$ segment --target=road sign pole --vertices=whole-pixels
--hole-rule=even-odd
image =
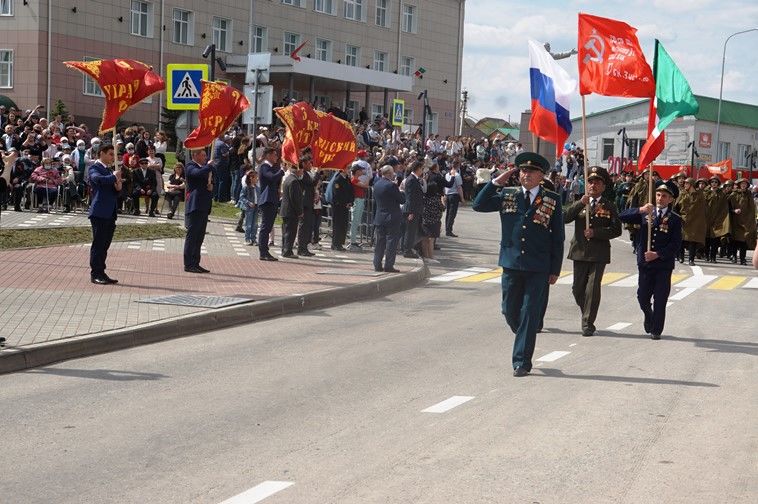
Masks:
[[[258,91],[259,75],[260,69],[255,69],[254,84],[254,93],[253,100],[254,98],[253,111],[253,122],[252,126],[253,130],[253,135],[257,136],[258,110],[258,106],[259,96]],[[253,148],[255,151],[255,143],[253,140]]]

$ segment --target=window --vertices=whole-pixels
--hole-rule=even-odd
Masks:
[[[412,108],[405,107],[404,111],[404,115],[403,120],[404,124],[409,125],[413,123],[414,117],[414,113]]]
[[[372,121],[377,118],[377,116],[381,117],[384,113],[385,112],[383,104],[372,104],[371,107],[371,114],[369,118]]]
[[[288,32],[284,32],[284,55],[288,56],[301,44],[300,35],[295,33]]]
[[[334,14],[334,0],[315,0],[314,9],[315,11],[328,14]]]
[[[267,52],[267,28],[258,26],[255,26],[253,30],[253,52]]]
[[[13,88],[13,51],[8,49],[0,50],[0,88]]]
[[[365,18],[363,16],[364,12],[363,8],[364,0],[344,0],[344,16],[345,18],[357,21],[361,21]]]
[[[332,42],[328,40],[316,38],[316,47],[315,49],[316,59],[322,61],[332,61]]]
[[[425,135],[434,134],[438,133],[438,113],[428,113],[427,118],[425,131]]]
[[[314,95],[314,103],[316,107],[322,110],[328,110],[331,105],[331,99],[329,96],[319,95]]]
[[[409,76],[414,72],[415,64],[415,59],[411,57],[403,56],[401,59],[400,71],[400,75]]]
[[[216,46],[217,50],[225,52],[231,52],[231,20],[225,18],[213,17],[212,27],[213,33],[213,42]]]
[[[131,34],[144,37],[148,37],[152,36],[151,29],[151,4],[147,2],[138,0],[131,0]]]
[[[345,112],[347,116],[350,121],[354,121],[358,118],[359,110],[359,102],[355,100],[351,100],[346,103]]]
[[[614,156],[614,148],[615,142],[614,138],[603,138],[602,149],[602,156],[601,161],[605,161]]]
[[[298,7],[302,7],[302,0],[282,0],[282,3],[286,5],[289,5]]]
[[[386,67],[388,56],[386,52],[380,51],[374,51],[373,69],[377,71],[386,71]]]
[[[375,22],[377,26],[385,27],[389,27],[389,0],[376,0],[376,11]]]
[[[86,95],[99,97],[103,97],[104,95],[101,89],[95,80],[86,74],[83,74],[84,79],[83,84],[83,94]],[[83,61],[93,61],[99,58],[88,57],[84,56]]]
[[[0,0],[0,16],[13,16],[13,0]]]
[[[345,64],[349,66],[359,66],[360,62],[360,48],[355,46],[347,45],[345,52]]]
[[[638,158],[641,147],[645,144],[645,139],[638,139],[628,138],[628,147],[624,149],[624,158],[629,159],[635,160]]]
[[[738,144],[738,153],[736,162],[736,166],[741,167],[749,168],[749,162],[751,161],[750,154],[752,151],[751,145]]]
[[[409,33],[417,33],[417,7],[413,5],[403,5],[403,20],[402,31]]]
[[[173,11],[173,23],[174,27],[173,42],[177,44],[189,45],[193,45],[193,35],[194,27],[193,12],[175,8]]]
[[[730,146],[731,146],[729,142],[719,142],[718,149],[718,156],[716,161],[724,160],[730,157]]]

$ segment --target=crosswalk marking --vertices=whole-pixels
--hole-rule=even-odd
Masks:
[[[572,285],[573,283],[573,279],[574,275],[573,274],[569,274],[567,275],[559,278],[556,283],[560,285]]]
[[[572,352],[566,351],[553,351],[535,360],[542,362],[553,362],[565,356],[570,354]]]
[[[490,271],[490,268],[473,267],[463,270],[450,272],[445,274],[430,278],[431,281],[440,282],[449,282],[470,276],[478,273],[482,273]]]
[[[601,284],[606,285],[625,278],[629,274],[625,273],[619,273],[605,272],[602,279]]]
[[[723,290],[731,290],[737,287],[745,281],[747,277],[741,276],[735,276],[727,275],[719,278],[707,287],[708,289]]]
[[[471,400],[476,397],[470,396],[453,396],[448,399],[429,407],[421,411],[425,413],[442,413],[446,412]]]
[[[614,324],[606,328],[606,330],[613,331],[619,331],[624,329],[632,325],[631,323],[624,322],[621,322]]]
[[[672,274],[671,281],[672,285],[675,285],[685,279],[689,277],[691,275],[683,274]]]
[[[500,279],[502,275],[502,269],[498,268],[488,272],[480,273],[460,279],[460,282],[468,283],[472,283],[490,280],[495,278]]]
[[[717,278],[716,275],[695,275],[697,276],[692,276],[676,284],[676,287],[681,288],[701,288]]]
[[[221,504],[255,504],[293,485],[293,482],[281,481],[264,481],[264,482],[244,492],[222,502]]]
[[[636,287],[638,284],[639,274],[633,274],[611,284],[610,285],[614,287]]]
[[[748,283],[743,286],[743,288],[756,289],[758,289],[758,278],[752,278]]]

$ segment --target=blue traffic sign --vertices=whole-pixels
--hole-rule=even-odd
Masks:
[[[200,104],[201,84],[201,80],[207,80],[208,76],[208,66],[204,64],[169,64],[167,67],[167,98],[166,105],[168,109],[177,110],[198,110]]]

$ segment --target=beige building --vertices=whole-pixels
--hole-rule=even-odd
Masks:
[[[72,0],[0,0],[0,94],[8,96],[24,110],[39,104],[51,107],[61,98],[76,119],[96,127],[102,112],[102,94],[96,83],[63,65],[61,61],[123,57],[139,60],[154,67],[162,76],[169,63],[208,63],[202,56],[205,47],[213,42],[227,69],[225,73],[216,65],[216,78],[225,79],[242,89],[248,52],[270,52],[272,56],[271,81],[276,102],[291,97],[338,107],[356,115],[363,106],[371,116],[385,112],[395,96],[406,100],[406,123],[419,125],[424,110],[416,95],[427,88],[432,113],[427,125],[433,133],[454,134],[459,120],[457,105],[460,94],[464,8],[465,0]],[[165,97],[162,93],[128,111],[123,120],[156,125]],[[288,55],[303,43],[298,63]],[[414,75],[422,67],[422,79]]]

